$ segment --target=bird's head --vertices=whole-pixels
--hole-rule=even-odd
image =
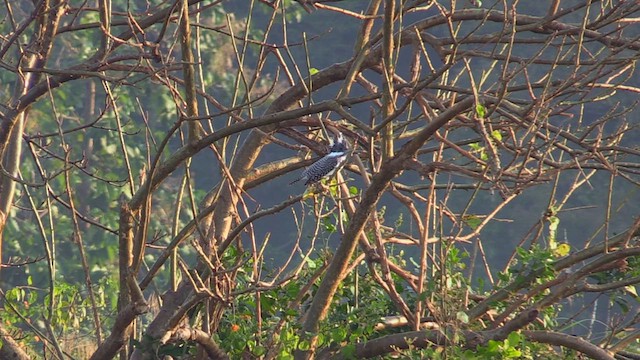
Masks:
[[[346,152],[347,148],[347,144],[342,133],[338,132],[336,132],[335,137],[332,142],[332,143],[330,151],[331,153],[340,152]]]

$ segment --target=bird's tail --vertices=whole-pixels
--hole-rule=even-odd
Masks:
[[[302,177],[299,178],[289,183],[289,185],[292,185],[297,182],[303,179],[302,178]]]

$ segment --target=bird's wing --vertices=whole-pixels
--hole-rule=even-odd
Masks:
[[[338,158],[333,156],[325,156],[314,163],[306,169],[303,173],[303,178],[307,177],[307,184],[309,183],[316,182],[329,173],[335,168],[338,163]]]
[[[331,169],[337,165],[337,158],[333,157],[325,156],[314,163],[307,168],[303,173],[303,175],[317,174],[322,173],[326,169]]]

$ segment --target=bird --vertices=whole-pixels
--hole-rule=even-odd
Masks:
[[[337,133],[332,145],[329,153],[315,162],[304,170],[301,176],[297,179],[291,182],[290,185],[302,180],[304,180],[306,186],[317,182],[324,178],[330,177],[344,166],[347,156],[347,145],[342,133]]]

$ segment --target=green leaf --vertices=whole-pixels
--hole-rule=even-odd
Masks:
[[[315,269],[317,267],[315,262],[308,256],[304,256],[306,257],[302,260],[306,262],[308,267],[311,269]]]
[[[522,355],[521,351],[517,349],[513,348],[509,348],[504,351],[503,358],[512,359],[520,358]]]
[[[315,195],[315,193],[313,189],[315,187],[307,187],[304,192],[303,195],[302,199],[305,200],[309,198],[313,198]]]
[[[491,134],[491,135],[494,139],[498,141],[502,141],[502,135],[500,131],[498,130],[493,130]]]
[[[336,328],[331,331],[331,337],[334,342],[339,342],[343,341],[346,337],[347,336],[347,332],[345,328],[339,327],[340,328]]]
[[[347,359],[354,358],[356,350],[355,344],[349,344],[342,348],[341,351],[342,355]]]
[[[349,189],[349,193],[354,196],[358,194],[359,193],[359,189],[358,188],[354,186],[350,186]]]
[[[497,353],[499,350],[500,343],[494,340],[489,340],[486,346],[486,350],[491,353]]]
[[[482,221],[478,216],[474,215],[467,215],[463,217],[463,221],[473,230],[477,229],[477,228],[482,222]]]
[[[507,339],[510,346],[513,346],[520,343],[522,339],[522,336],[517,332],[512,332],[508,335],[508,339]]]
[[[299,342],[298,347],[299,350],[304,350],[302,351],[308,350],[310,349],[310,345],[308,341],[304,340],[303,340]]]
[[[339,193],[338,192],[338,183],[337,178],[333,177],[328,182],[330,192],[333,197],[337,197]]]
[[[488,160],[488,155],[486,151],[485,152],[485,148],[478,143],[473,143],[469,144],[469,146],[471,149],[473,154],[474,153],[479,153],[480,155],[480,159],[484,161]]]
[[[252,349],[253,355],[258,356],[262,356],[262,355],[266,354],[266,348],[260,345],[259,345]]]
[[[628,313],[629,310],[629,306],[627,302],[624,298],[618,297],[615,300],[614,298],[614,303],[621,308],[622,313],[624,314]]]
[[[344,223],[348,223],[349,221],[349,215],[346,211],[342,210],[344,211],[341,211],[341,219]]]
[[[317,68],[313,68],[313,67],[309,69],[309,74],[313,76],[314,75],[320,72],[319,71]]]
[[[486,114],[486,108],[481,104],[477,104],[476,107],[476,113],[479,118],[485,118]]]
[[[476,351],[469,349],[467,350],[465,350],[463,354],[463,359],[468,360],[475,360],[481,358],[476,355],[478,355],[477,351]]]
[[[469,319],[468,315],[464,312],[462,311],[458,311],[456,314],[456,316],[457,320],[464,324],[468,324],[469,323]]]
[[[285,287],[285,291],[287,295],[291,298],[295,298],[300,291],[300,284],[296,282],[291,282]],[[308,257],[305,257],[305,261],[307,261],[308,266],[312,266],[309,264]],[[314,267],[316,265],[311,261]]]
[[[636,290],[635,286],[631,285],[627,285],[629,286],[625,286],[624,288],[627,292],[631,294],[635,297],[637,298],[638,296],[637,290]]]
[[[571,248],[569,244],[565,243],[560,243],[562,244],[558,244],[556,248],[554,250],[554,255],[557,257],[562,257],[567,256],[570,252]]]
[[[336,226],[329,217],[325,217],[323,220],[323,225],[326,232],[332,233],[337,231],[337,227]]]

